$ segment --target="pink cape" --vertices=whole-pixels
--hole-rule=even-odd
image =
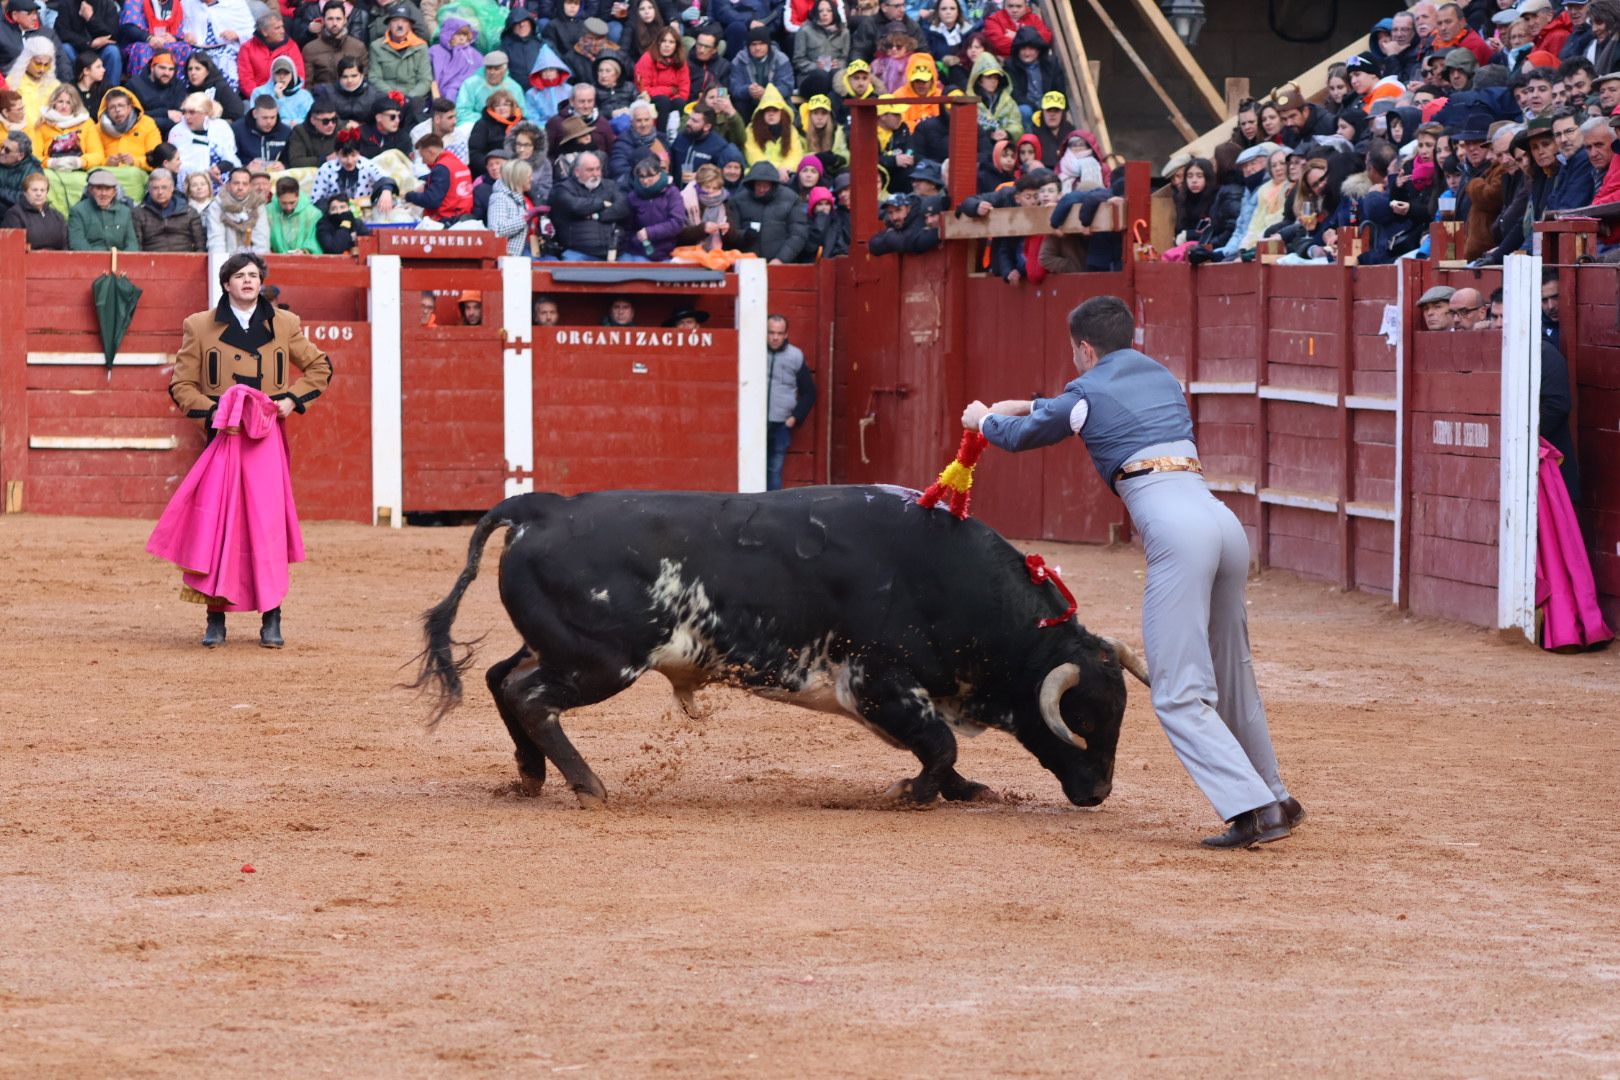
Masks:
[[[1580,528],[1559,468],[1560,451],[1544,438],[1540,440],[1536,605],[1543,611],[1542,644],[1547,650],[1568,646],[1592,646],[1609,640],[1614,636],[1605,623],[1597,602],[1595,584]]]
[[[147,551],[182,568],[184,584],[216,606],[235,611],[267,611],[279,606],[289,587],[289,564],[305,559],[291,483],[288,456],[277,407],[261,390],[235,384],[222,395],[212,421],[214,429],[240,427],[240,434],[217,436],[199,457],[166,507],[147,543]]]

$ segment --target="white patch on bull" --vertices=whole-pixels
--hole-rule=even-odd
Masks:
[[[604,589],[595,589],[590,592],[590,600],[605,604],[610,603],[610,598],[608,590]]]
[[[674,682],[697,686],[705,682],[709,667],[719,658],[711,637],[719,622],[701,581],[685,582],[681,576],[681,564],[665,559],[660,561],[660,571],[648,593],[657,621],[664,621],[659,616],[667,617],[673,624],[668,638],[652,650],[648,657],[647,667],[662,672]]]

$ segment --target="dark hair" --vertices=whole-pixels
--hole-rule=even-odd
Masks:
[[[442,97],[433,99],[431,106],[431,112],[435,114],[451,113],[456,111],[456,106],[454,101]]]
[[[226,175],[228,179],[233,178],[236,174],[240,173],[248,176],[251,181],[253,174],[250,170],[243,166],[238,165],[229,169]]]
[[[1488,303],[1493,304],[1502,303],[1504,299],[1504,288],[1498,285],[1491,293],[1488,299]]]
[[[1552,83],[1558,81],[1558,74],[1554,69],[1543,67],[1536,67],[1523,72],[1522,76],[1524,83],[1535,80],[1540,80]]]
[[[359,60],[353,57],[346,57],[339,61],[337,69],[337,73],[339,77],[351,70],[363,71],[364,70]],[[337,1],[341,4],[341,0]]]
[[[163,142],[152,148],[146,155],[145,159],[149,168],[153,170],[163,166],[167,162],[179,156],[178,148],[173,143]]]
[[[1074,343],[1089,343],[1100,357],[1132,345],[1134,341],[1135,321],[1130,308],[1122,298],[1110,295],[1091,297],[1072,310],[1068,320],[1070,336]]]
[[[277,180],[275,187],[275,192],[277,196],[291,193],[296,194],[300,193],[300,185],[297,179],[287,176],[283,176]]]
[[[250,265],[257,267],[263,281],[267,276],[267,265],[264,259],[256,253],[251,251],[239,253],[228,258],[221,266],[218,273],[218,279],[222,289],[226,288],[230,279],[238,272]]]
[[[1559,281],[1559,270],[1555,267],[1549,267],[1543,268],[1541,283],[1543,285]]]
[[[1595,79],[1598,74],[1592,62],[1583,58],[1567,60],[1559,67],[1559,77],[1566,80],[1569,76],[1585,70],[1589,77]]]
[[[415,144],[415,148],[419,151],[426,149],[437,149],[442,150],[444,147],[443,139],[439,136],[430,133],[421,137]]]
[[[323,15],[329,11],[336,9],[348,13],[344,0],[326,0],[321,9]]]
[[[1366,155],[1366,161],[1369,167],[1375,168],[1377,172],[1387,174],[1398,153],[1395,147],[1387,140],[1375,138],[1369,145]]]
[[[75,83],[84,73],[99,57],[99,52],[86,49],[79,53],[75,59],[73,69]]]

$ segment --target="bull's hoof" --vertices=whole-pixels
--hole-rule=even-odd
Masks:
[[[519,796],[529,798],[537,798],[541,796],[543,789],[544,777],[536,777],[520,769],[515,791]]]
[[[933,803],[937,796],[937,792],[924,793],[919,787],[915,778],[905,778],[891,785],[884,793],[885,798],[897,800],[911,807],[925,807]]]
[[[575,794],[579,804],[582,809],[591,811],[604,810],[607,804],[605,793],[598,793],[582,789],[575,789]]]
[[[1003,800],[1000,794],[984,784],[970,783],[966,787],[955,792],[945,793],[945,797],[950,801],[954,801],[987,804],[1000,804]]]

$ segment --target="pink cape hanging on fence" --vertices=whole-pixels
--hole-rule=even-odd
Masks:
[[[262,391],[237,384],[223,394],[211,423],[215,430],[238,426],[241,434],[216,436],[188,473],[162,514],[147,543],[148,552],[181,568],[185,586],[211,604],[235,611],[267,611],[279,606],[289,587],[289,564],[305,558],[292,489],[287,452],[276,405]]]
[[[1543,611],[1542,644],[1547,650],[1568,646],[1589,646],[1610,640],[1614,636],[1604,621],[1597,601],[1595,584],[1583,537],[1559,468],[1560,451],[1543,437],[1539,448],[1536,605]]]

